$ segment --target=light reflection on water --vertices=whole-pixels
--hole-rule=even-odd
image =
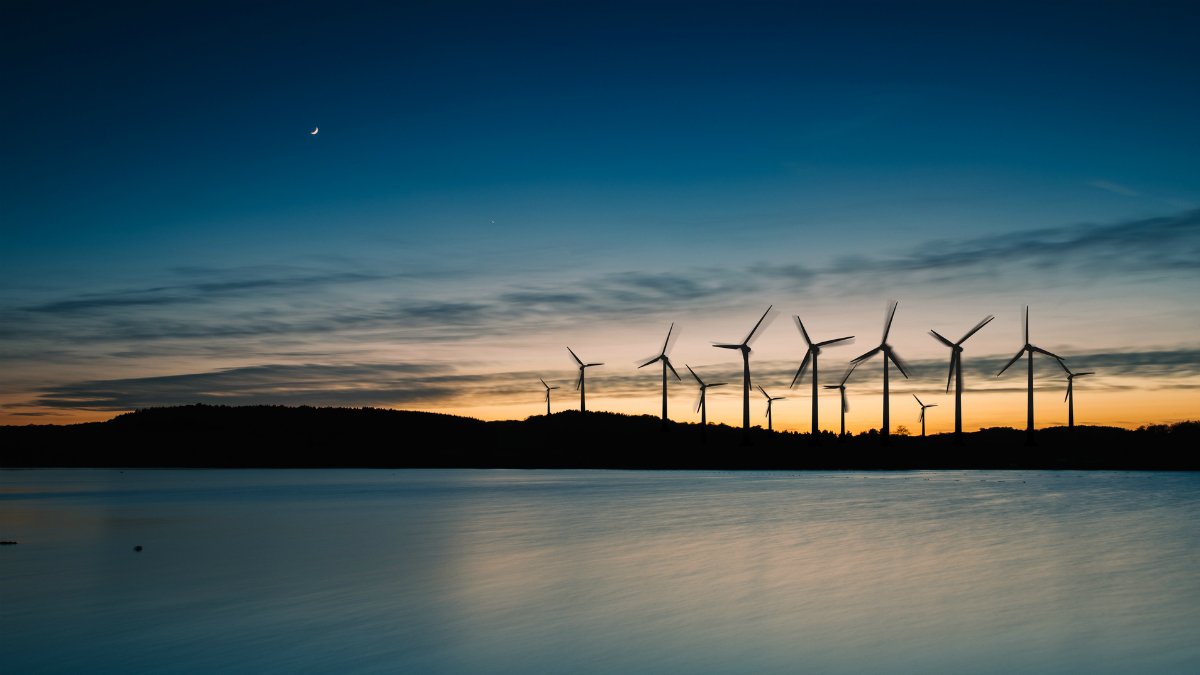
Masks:
[[[0,471],[0,537],[21,543],[0,548],[0,655],[7,673],[32,671],[554,673],[969,672],[1200,672],[1200,474],[1187,473],[969,472],[831,473],[264,470],[260,471],[126,471]]]

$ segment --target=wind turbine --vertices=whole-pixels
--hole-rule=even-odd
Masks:
[[[1095,374],[1093,371],[1074,373],[1067,367],[1064,361],[1060,358],[1058,362],[1067,375],[1067,380],[1068,384],[1064,401],[1068,402],[1069,418],[1069,430],[1073,431],[1074,427],[1073,396],[1073,381],[1075,377],[1080,377]]]
[[[890,431],[889,398],[889,370],[888,365],[889,361],[895,364],[904,377],[908,379],[908,374],[902,360],[897,355],[887,340],[894,316],[899,302],[893,301],[890,306],[884,328],[880,345],[868,352],[852,360],[856,364],[864,361],[879,353],[883,353],[883,398],[881,435],[884,443],[888,440]]]
[[[845,437],[845,415],[849,408],[848,403],[848,399],[846,398],[845,387],[847,381],[857,364],[852,363],[846,372],[838,385],[823,385],[827,389],[837,389],[840,391],[841,409],[841,423],[840,436]]]
[[[1061,357],[1033,345],[1029,341],[1029,307],[1026,305],[1024,316],[1024,334],[1025,344],[1007,364],[997,373],[997,377],[1017,361],[1024,354],[1028,354],[1027,365],[1027,445],[1034,445],[1034,398],[1033,375],[1033,356],[1035,352],[1050,356],[1061,361]]]
[[[568,346],[567,348],[571,355],[578,364],[579,373],[579,377],[576,384],[576,389],[580,390],[580,412],[586,412],[585,389],[585,368],[590,367],[604,365],[603,363],[584,363]]]
[[[926,408],[937,407],[939,404],[925,404],[913,393],[914,398],[921,407],[919,420],[921,425],[921,435],[924,439],[926,435],[925,426],[925,412]]]
[[[774,305],[771,305],[766,311],[743,341],[737,344],[713,344],[714,348],[737,349],[741,351],[744,364],[743,421],[743,443],[749,442],[750,414],[749,402],[751,385],[749,358],[751,350],[749,344],[761,324]]]
[[[962,345],[965,341],[988,323],[993,320],[995,316],[989,315],[963,336],[959,341],[952,343],[934,330],[929,331],[932,336],[952,350],[946,389],[948,393],[952,379],[955,385],[955,442],[962,444],[962,409],[961,404],[963,387],[961,357],[963,350]]]
[[[811,359],[812,365],[812,413],[811,438],[814,443],[819,443],[818,400],[818,357],[824,347],[851,340],[855,336],[850,336],[814,343],[810,338],[800,317],[794,316],[803,338],[809,347],[803,359],[790,386],[794,387],[801,378]]]
[[[660,354],[654,358],[639,366],[641,368],[648,366],[658,361],[662,361],[662,380],[663,384],[662,401],[662,428],[665,432],[668,422],[668,381],[667,374],[668,368],[677,380],[682,380],[673,367],[666,353],[673,328],[673,323],[672,323]]]
[[[701,423],[702,435],[706,435],[707,426],[706,413],[706,390],[711,387],[723,386],[728,383],[723,382],[707,384],[685,363],[685,366],[699,385],[700,396],[697,410],[701,415]]]
[[[551,413],[550,408],[550,391],[554,389],[558,389],[558,386],[551,387],[543,380],[540,377],[539,380],[542,383],[546,390],[546,397],[547,413],[548,417]]]
[[[787,397],[771,397],[760,385],[758,388],[763,395],[767,398],[766,416],[768,421],[768,431],[772,431],[772,403],[776,400],[783,400]]]

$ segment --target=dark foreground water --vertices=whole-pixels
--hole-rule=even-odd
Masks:
[[[0,471],[0,538],[21,543],[0,548],[0,670],[7,672],[174,672],[647,673],[1200,672],[1200,474],[1035,472],[801,473],[270,470],[254,471],[52,471]]]

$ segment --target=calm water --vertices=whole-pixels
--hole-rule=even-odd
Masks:
[[[0,538],[21,542],[0,548],[0,656],[5,672],[382,672],[449,673],[1200,672],[1200,474],[1039,472],[811,473],[268,470],[247,471],[0,471]]]

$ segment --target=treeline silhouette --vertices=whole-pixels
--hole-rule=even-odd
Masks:
[[[444,414],[368,408],[191,405],[138,410],[103,422],[68,425],[0,426],[0,467],[277,467],[747,469],[1073,469],[1200,470],[1200,421],[1131,429],[1095,426],[1055,427],[1038,430],[1038,446],[1025,446],[1025,431],[1001,426],[965,434],[965,444],[955,445],[953,433],[920,437],[893,434],[885,445],[876,430],[844,437],[825,432],[817,445],[808,434],[751,429],[750,446],[743,443],[742,428],[709,424],[704,435],[699,424],[671,422],[664,434],[659,416],[569,411],[531,417],[521,421],[486,421]]]

